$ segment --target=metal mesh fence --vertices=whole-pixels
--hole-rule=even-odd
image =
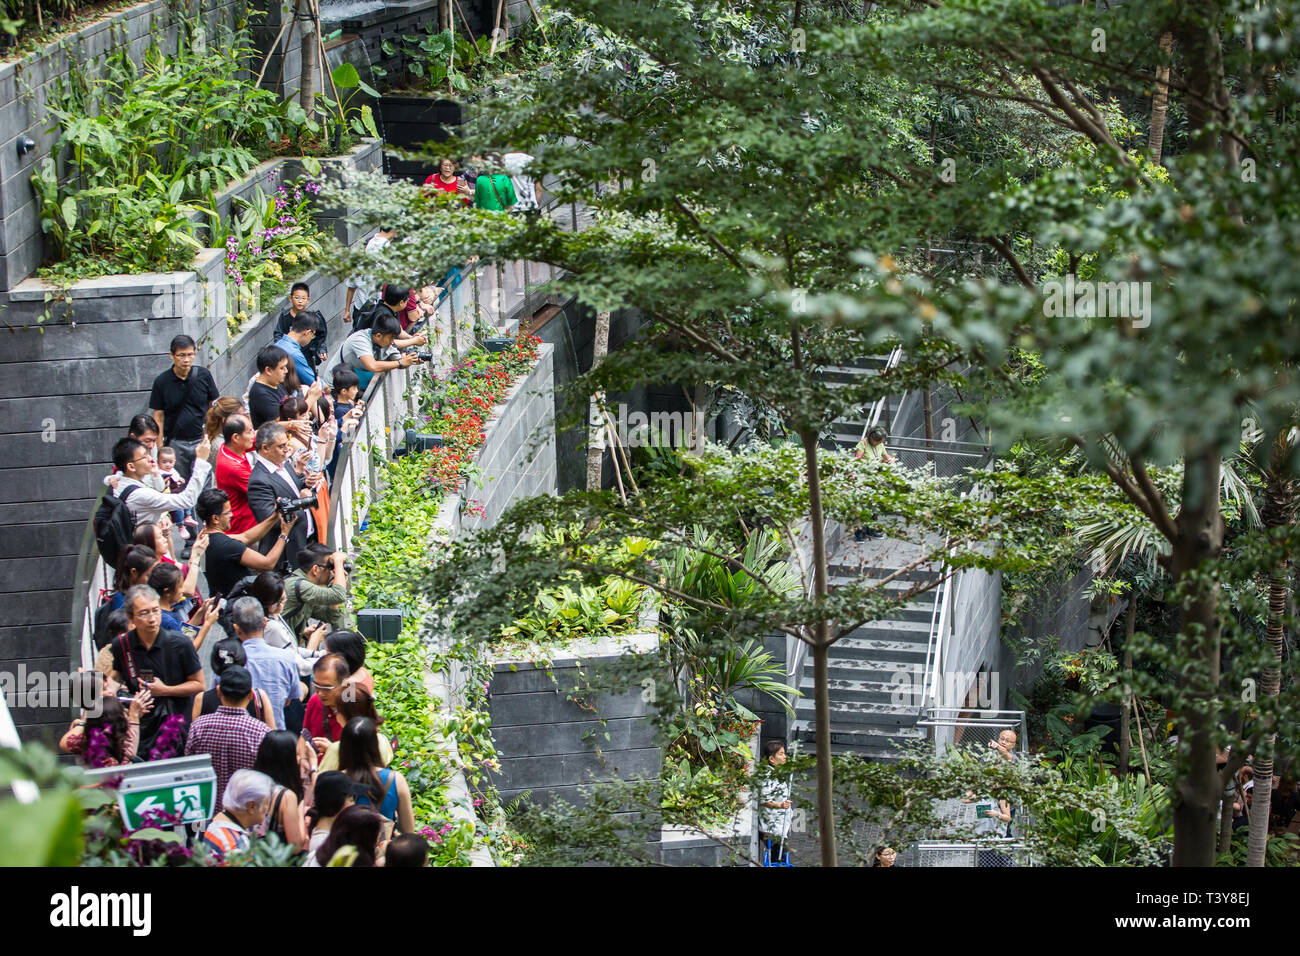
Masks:
[[[975,843],[962,843],[934,841],[913,843],[909,853],[900,855],[900,862],[908,866],[923,867],[1019,867],[1032,865],[1028,850],[1024,845],[1011,841],[995,841]]]

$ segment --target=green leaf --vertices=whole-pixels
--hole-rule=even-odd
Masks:
[[[6,835],[0,843],[0,867],[79,866],[82,851],[81,808],[75,797],[68,793],[54,793],[27,804],[11,799],[0,800],[0,831]]]
[[[75,227],[78,218],[76,202],[72,195],[64,198],[61,205],[61,210],[62,216],[69,230]]]
[[[339,64],[331,73],[332,82],[336,87],[350,89],[355,88],[360,85],[361,81],[358,71],[351,63],[344,62]]]

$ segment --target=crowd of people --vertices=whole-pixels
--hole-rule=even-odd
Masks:
[[[329,322],[313,307],[309,284],[295,282],[241,396],[223,395],[187,334],[170,341],[170,366],[153,381],[147,413],[133,417],[111,449],[112,469],[95,521],[96,543],[114,578],[94,612],[95,669],[85,674],[102,706],[83,711],[59,743],[88,767],[106,767],[199,753],[210,756],[220,807],[200,839],[220,857],[273,833],[302,854],[306,866],[326,865],[344,849],[354,865],[423,865],[428,848],[415,830],[410,789],[393,761],[393,743],[384,736],[363,637],[351,627],[348,556],[329,547],[330,492],[341,450],[365,413],[363,394],[376,375],[430,360],[421,323],[435,311],[444,287],[378,281],[360,275],[349,282],[344,322],[351,328],[330,366]],[[455,192],[482,209],[537,208],[540,190],[526,175],[524,154],[510,154],[514,174],[461,172],[445,161],[425,186]],[[384,227],[367,246],[373,252],[397,237],[396,230]]]

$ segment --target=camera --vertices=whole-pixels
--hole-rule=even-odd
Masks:
[[[407,354],[414,354],[420,362],[429,363],[433,362],[433,354],[431,349],[408,348],[404,350]]]
[[[279,496],[276,499],[276,509],[282,517],[288,518],[303,510],[315,508],[318,503],[318,497],[315,493],[297,499]]]

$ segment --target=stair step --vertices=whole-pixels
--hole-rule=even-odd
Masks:
[[[907,746],[913,741],[924,739],[925,735],[921,729],[900,727],[888,731],[871,728],[856,728],[849,730],[834,728],[830,731],[832,753],[853,753],[882,762],[897,760],[901,757],[900,747]],[[815,725],[809,720],[796,720],[791,723],[790,738],[799,741],[802,749],[806,751],[813,751],[815,747]]]
[[[832,666],[836,666],[842,661],[853,659],[904,664],[924,664],[928,648],[928,641],[893,640],[861,637],[847,637],[839,640],[833,647],[831,653]],[[812,660],[805,660],[805,667],[810,669],[813,665]]]
[[[853,680],[886,683],[905,680],[901,675],[906,675],[906,680],[916,683],[921,680],[924,663],[907,664],[895,661],[851,658],[830,658],[828,669],[828,677],[833,680]],[[813,671],[811,667],[805,667],[805,672],[811,684]]]
[[[921,703],[920,683],[912,680],[912,674],[907,674],[905,679],[896,682],[891,680],[869,681],[831,677],[828,681],[828,692],[832,705],[841,702],[852,702],[884,705],[897,710],[916,712]],[[806,699],[811,699],[813,690],[811,686],[801,688]]]
[[[830,711],[832,727],[836,729],[861,725],[879,727],[887,729],[897,727],[913,727],[918,719],[918,711],[913,708],[903,708],[890,703],[831,700]],[[815,719],[815,703],[805,697],[796,700],[796,716],[810,720]]]

